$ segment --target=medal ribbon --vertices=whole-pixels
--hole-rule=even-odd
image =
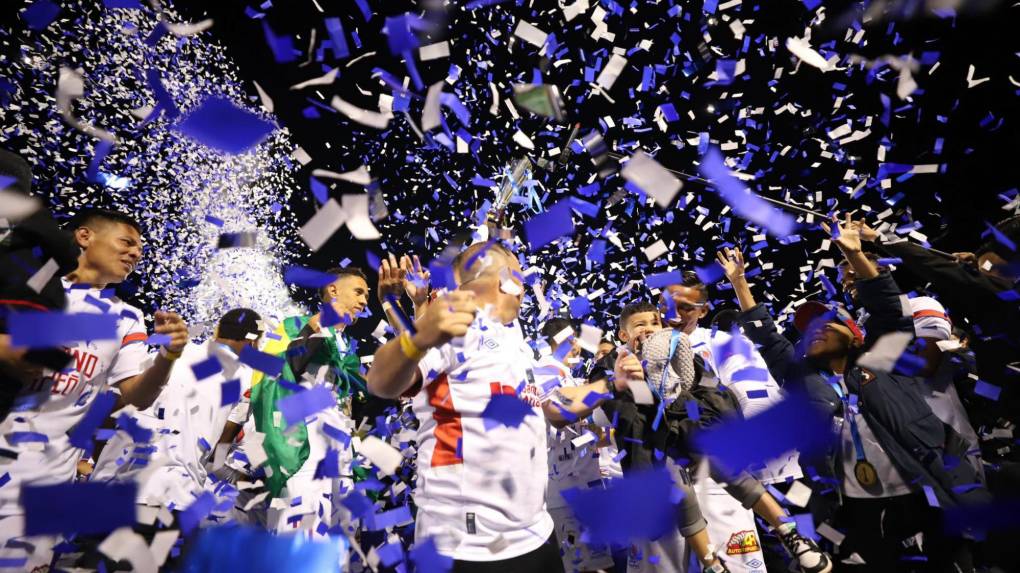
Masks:
[[[844,417],[847,421],[849,425],[856,454],[857,461],[866,461],[863,445],[859,432],[855,418],[855,414],[851,411],[851,407],[849,397],[849,393],[845,391],[841,382],[837,383],[830,380],[829,383],[839,396],[843,405]]]

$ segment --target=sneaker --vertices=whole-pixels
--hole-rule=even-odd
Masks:
[[[777,531],[784,546],[793,559],[796,567],[804,573],[829,573],[832,569],[832,564],[830,556],[820,549],[814,541],[799,534],[795,527],[791,524],[783,524]]]

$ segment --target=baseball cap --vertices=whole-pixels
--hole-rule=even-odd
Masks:
[[[909,299],[911,307],[915,332],[916,337],[930,338],[940,341],[949,340],[952,333],[952,324],[943,306],[935,299],[926,295]]]
[[[842,324],[848,328],[856,341],[863,342],[864,338],[863,332],[846,309],[836,304],[827,304],[817,301],[807,301],[796,310],[794,317],[794,326],[802,335],[813,322],[820,318],[825,317],[829,320]]]

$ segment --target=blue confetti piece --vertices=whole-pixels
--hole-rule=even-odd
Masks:
[[[793,233],[797,221],[789,214],[779,211],[745,187],[743,183],[730,173],[729,169],[725,164],[722,156],[717,149],[711,148],[704,153],[699,169],[703,176],[711,181],[713,187],[737,215],[761,226],[770,233],[778,237],[785,237]]]
[[[802,2],[806,7],[810,11],[812,11],[819,6],[822,2],[822,0],[802,0]]]
[[[184,535],[188,535],[193,530],[215,509],[216,501],[215,496],[209,492],[202,492],[202,494],[191,503],[185,510],[181,511],[178,517],[181,530]]]
[[[816,531],[812,515],[809,513],[807,514],[798,514],[791,516],[796,525],[796,529],[802,536],[819,542],[820,538]]]
[[[205,221],[210,223],[218,227],[222,228],[224,224],[223,220],[216,217],[207,214],[204,218]]]
[[[746,394],[749,399],[764,399],[769,397],[767,389],[759,389],[757,390],[749,390]]]
[[[376,548],[376,554],[379,558],[381,564],[385,567],[390,567],[403,560],[403,550],[400,542],[391,542]]]
[[[589,539],[594,543],[606,543],[627,544],[633,540],[656,539],[676,526],[676,511],[673,479],[665,469],[658,469],[644,472],[637,472],[618,480],[614,480],[604,489],[590,489],[572,488],[561,492],[576,517],[587,529]]]
[[[240,379],[233,379],[223,382],[220,387],[221,389],[221,398],[220,407],[235,404],[241,400],[241,383]]]
[[[569,302],[569,307],[571,315],[574,319],[582,319],[591,313],[591,306],[590,302],[587,298],[582,296],[583,297],[576,297]]]
[[[140,0],[104,0],[104,6],[108,9],[141,9]]]
[[[117,328],[118,316],[110,314],[44,312],[11,313],[7,318],[11,345],[33,348],[61,346],[81,341],[118,340]]]
[[[197,381],[201,381],[222,371],[222,367],[218,358],[211,355],[207,359],[197,363],[192,364],[191,369]]]
[[[364,521],[365,528],[370,531],[376,531],[385,529],[403,523],[413,521],[409,507],[405,505],[390,510],[368,515]]]
[[[1020,293],[1014,290],[1009,289],[998,292],[996,296],[1002,300],[1008,302],[1013,302],[1020,301]]]
[[[146,344],[153,346],[167,345],[171,343],[172,339],[169,335],[165,334],[153,334],[153,335],[146,337]]]
[[[374,509],[374,504],[368,497],[361,493],[356,491],[351,493],[341,500],[341,504],[351,512],[352,516],[358,519],[362,519],[371,514]]]
[[[436,547],[433,539],[430,537],[422,541],[416,543],[414,547],[410,552],[410,559],[415,565],[415,570],[419,573],[447,573],[452,570],[453,564],[453,558],[440,554]]]
[[[336,399],[333,393],[324,385],[317,385],[310,389],[278,399],[277,406],[288,426],[301,422],[305,419],[325,409],[335,407]]]
[[[70,445],[91,452],[94,444],[93,437],[95,431],[105,421],[112,411],[117,401],[117,394],[108,391],[98,395],[86,414],[69,435]]]
[[[785,452],[796,449],[806,456],[827,446],[830,424],[805,397],[797,393],[791,393],[785,399],[751,418],[730,420],[706,430],[694,439],[704,453],[714,456],[730,471],[737,471],[757,464],[761,464]]]
[[[657,288],[661,289],[671,285],[681,284],[683,280],[683,274],[679,271],[671,271],[646,276],[645,283],[648,288]]]
[[[948,534],[957,535],[975,530],[982,531],[1002,531],[1020,528],[1020,499],[1000,498],[991,503],[983,504],[961,504],[945,508],[943,523]]]
[[[259,351],[249,346],[245,346],[242,350],[239,356],[239,362],[261,372],[270,377],[278,377],[282,371],[285,359]]]
[[[340,443],[345,449],[350,447],[351,436],[342,430],[328,424],[323,424],[322,430],[327,436]]]
[[[48,437],[43,433],[31,431],[12,431],[7,436],[8,441],[11,445],[30,443],[48,443]]]
[[[481,414],[487,431],[501,424],[508,427],[519,427],[526,417],[534,414],[533,408],[513,394],[499,394],[492,397]]]
[[[283,279],[286,284],[291,284],[307,288],[313,288],[317,289],[322,288],[336,281],[335,275],[304,267],[295,265],[285,267]]]
[[[697,400],[689,400],[685,402],[685,408],[688,416],[692,421],[696,421],[700,420],[700,411]]]
[[[535,251],[561,237],[573,235],[575,230],[569,201],[561,201],[550,207],[545,213],[539,214],[524,222],[524,229],[530,251]]]
[[[293,40],[290,36],[277,36],[267,22],[264,19],[262,22],[265,40],[267,44],[270,48],[277,63],[287,63],[296,60],[298,52],[294,47]]]
[[[314,475],[314,479],[335,478],[340,477],[338,450],[328,448],[323,457],[317,464]]]
[[[136,500],[137,486],[133,481],[112,483],[94,482],[72,483],[42,486],[24,485],[21,491],[21,503],[25,513],[25,535],[82,534],[97,534],[109,532],[121,527],[134,525],[136,521]]]
[[[214,96],[208,98],[182,121],[173,128],[211,148],[230,154],[238,154],[247,151],[265,139],[274,130],[274,125],[247,110],[239,108],[226,98]]]
[[[116,423],[117,428],[129,434],[135,444],[147,444],[152,441],[153,431],[140,425],[137,419],[125,413],[121,413],[118,417]]]
[[[705,266],[695,266],[695,271],[699,279],[706,285],[713,285],[720,281],[725,275],[723,268],[717,262],[713,262]]]
[[[332,47],[335,57],[339,59],[348,57],[350,53],[346,40],[341,20],[335,17],[324,19],[324,24],[332,42]]]
[[[921,485],[928,503],[932,507],[940,507],[940,505],[936,495],[932,487],[928,485]]]
[[[990,400],[997,401],[1001,393],[1001,387],[978,379],[975,384],[974,392],[979,395],[984,397]]]
[[[27,7],[22,14],[22,18],[27,22],[29,28],[36,31],[42,30],[49,26],[57,17],[61,11],[61,8],[48,0],[38,0]]]
[[[309,176],[309,179],[312,192],[319,205],[325,204],[329,198],[329,190],[327,186],[314,177]]]
[[[767,382],[769,378],[769,374],[768,369],[749,366],[733,372],[731,376],[731,382],[737,382],[748,381]],[[741,337],[733,337],[733,339],[740,340]]]
[[[902,258],[896,257],[891,257],[887,258],[879,258],[876,263],[880,266],[886,266],[884,267],[899,265],[903,263]]]
[[[355,0],[355,2],[362,14],[366,22],[370,21],[372,19],[373,13],[368,5],[367,0]]]
[[[11,478],[9,472],[5,472],[2,477],[1,475],[0,478],[0,487],[4,487],[7,483],[11,481]]]

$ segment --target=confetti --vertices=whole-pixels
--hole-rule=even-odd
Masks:
[[[612,543],[627,544],[632,541],[657,538],[675,525],[676,506],[673,502],[674,481],[665,469],[634,473],[621,479],[616,479],[604,489],[568,489],[561,493],[580,523],[587,528],[588,539],[595,543]]]
[[[239,108],[226,98],[214,96],[203,101],[201,105],[190,113],[175,128],[184,134],[214,149],[233,154],[246,152],[266,138],[274,128],[273,124],[248,111]]]
[[[7,320],[12,346],[21,346],[29,348],[42,348],[63,345],[81,341],[112,340],[118,339],[117,328],[118,316],[109,314],[42,312],[12,313]]]
[[[317,385],[309,389],[280,398],[276,405],[283,415],[288,427],[303,421],[307,418],[319,412],[336,406],[336,398],[331,390],[323,385]]]
[[[21,492],[21,503],[25,513],[25,535],[78,534],[91,534],[106,533],[124,526],[130,527],[136,522],[135,503],[137,486],[134,482],[108,483],[84,482],[42,486],[25,485]],[[69,512],[65,510],[69,507],[77,507],[77,511]]]

